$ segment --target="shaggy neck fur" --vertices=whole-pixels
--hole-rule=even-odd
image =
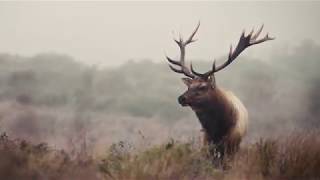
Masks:
[[[203,128],[206,132],[208,136],[209,143],[220,143],[223,139],[230,131],[235,125],[234,110],[232,106],[223,91],[217,88],[215,88],[212,92],[209,100],[205,104],[200,107],[192,107],[200,121]]]

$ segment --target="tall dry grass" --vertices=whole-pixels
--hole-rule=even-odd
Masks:
[[[205,147],[200,148],[195,142],[181,143],[173,141],[166,144],[152,147],[142,152],[135,154],[131,152],[130,148],[122,144],[111,146],[107,155],[100,165],[100,171],[104,174],[106,179],[137,179],[141,180],[146,179],[224,179],[228,180],[239,179],[250,179],[254,180],[263,179],[320,179],[320,133],[316,132],[310,133],[299,133],[277,139],[262,139],[255,143],[244,146],[233,158],[227,158],[224,163],[229,168],[216,168],[212,163],[212,159],[209,158]]]
[[[32,144],[24,140],[16,139],[10,139],[5,133],[0,135],[0,179],[7,180],[59,180],[69,180],[70,178],[79,180],[98,179],[98,171],[96,171],[96,167],[93,159],[83,158],[79,156],[74,158],[62,150],[56,150],[51,148],[44,143],[36,144]]]
[[[34,145],[26,141],[17,139],[11,139],[5,134],[0,135],[0,179],[42,180],[45,179],[53,180],[60,179],[64,180],[69,179],[107,179],[128,180],[171,179],[169,180],[183,179],[187,180],[191,179],[212,180],[220,179],[225,180],[237,180],[241,179],[258,180],[264,180],[275,179],[280,180],[303,179],[320,179],[320,143],[319,132],[301,133],[292,134],[285,137],[280,137],[276,139],[261,139],[257,142],[251,144],[243,145],[238,153],[233,157],[227,157],[223,163],[225,168],[218,167],[213,165],[213,161],[208,155],[207,151],[208,147],[201,147],[197,141],[180,142],[172,140],[166,143],[145,148],[137,147],[133,144],[121,141],[118,143],[111,145],[103,156],[97,156],[79,153],[75,156],[67,153],[65,151],[52,149],[44,143]]]

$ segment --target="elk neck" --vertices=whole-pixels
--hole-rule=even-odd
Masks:
[[[232,117],[234,114],[233,108],[223,90],[216,87],[210,94],[208,100],[203,106],[199,107],[193,108],[203,128],[207,133],[210,139],[214,141],[215,142],[219,142],[229,131],[233,126],[235,123]]]

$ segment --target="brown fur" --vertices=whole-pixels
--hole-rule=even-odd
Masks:
[[[186,100],[187,105],[191,107],[196,114],[202,126],[204,133],[204,140],[207,144],[214,145],[216,149],[213,151],[218,151],[223,158],[225,152],[230,155],[237,151],[239,147],[240,142],[246,131],[247,125],[247,111],[239,100],[230,92],[225,91],[217,87],[214,87],[207,81],[192,79],[194,80],[189,79],[187,83],[188,87],[188,91],[182,95]],[[199,91],[199,87],[205,85],[210,87],[199,95],[195,95]]]

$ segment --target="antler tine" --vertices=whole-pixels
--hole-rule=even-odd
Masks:
[[[257,30],[256,34],[251,37],[252,40],[256,40],[262,31],[264,26],[264,24],[262,24],[258,31]]]
[[[276,39],[274,38],[269,37],[268,32],[265,37],[261,39],[258,39],[258,38],[261,33],[263,29],[264,25],[262,25],[259,30],[255,33],[253,33],[253,31],[248,35],[246,36],[244,32],[242,33],[238,43],[234,51],[231,44],[229,53],[228,57],[228,60],[224,63],[216,68],[215,71],[216,72],[217,72],[223,69],[233,62],[241,53],[243,51],[250,46],[261,43],[266,41]]]
[[[207,79],[205,78],[207,78],[213,74],[215,71],[216,67],[215,63],[216,61],[214,58],[212,66],[212,70],[209,71],[205,73],[199,73],[194,70],[192,63],[190,63],[190,68],[192,73],[199,77]]]
[[[251,45],[258,44],[269,40],[273,40],[276,38],[272,37],[269,37],[269,34],[267,33],[264,38],[257,40],[251,43]]]
[[[200,26],[200,21],[199,21],[197,26],[193,32],[190,36],[185,43],[186,45],[190,43],[194,42],[197,40],[193,40],[193,38],[198,30]]]
[[[190,68],[192,73],[199,77],[205,77],[205,74],[199,73],[195,71],[193,67],[192,62],[190,64]]]
[[[179,40],[175,39],[173,40],[176,42],[180,49],[180,60],[178,61],[176,61],[172,59],[167,56],[166,57],[168,61],[168,62],[172,64],[180,67],[182,69],[178,69],[174,67],[169,64],[170,70],[171,68],[174,72],[181,73],[182,73],[187,76],[191,78],[193,78],[196,76],[186,67],[185,62],[185,49],[187,45],[197,40],[193,40],[193,38],[198,30],[200,25],[200,21],[195,29],[186,41],[184,41],[180,34]]]
[[[228,56],[228,60],[230,60],[233,53],[233,48],[231,44],[230,47],[230,48]]]
[[[168,61],[169,62],[175,65],[181,66],[181,63],[178,61],[172,60],[170,57],[166,56],[166,57]]]
[[[214,58],[212,66],[212,70],[207,72],[207,74],[206,72],[207,76],[210,76],[215,72],[216,68],[216,61]]]
[[[228,60],[222,65],[220,67],[222,66],[225,67],[231,63],[232,61],[233,49],[232,45],[230,45],[230,48],[228,56]],[[214,73],[218,71],[216,67],[216,60],[214,59],[213,63],[212,70],[209,71],[203,74],[205,78],[206,77],[210,76]],[[243,32],[241,37],[243,37],[244,36],[244,32]]]
[[[169,65],[169,68],[175,72],[178,73],[185,73],[183,71],[175,68],[171,65]]]

